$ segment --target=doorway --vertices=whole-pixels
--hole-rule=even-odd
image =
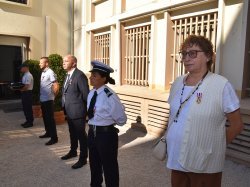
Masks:
[[[1,58],[0,63],[0,99],[7,99],[18,98],[21,94],[17,91],[11,91],[8,86],[10,82],[19,82],[21,79],[19,68],[22,62],[22,52],[21,47],[15,46],[4,45],[0,45],[0,54]]]

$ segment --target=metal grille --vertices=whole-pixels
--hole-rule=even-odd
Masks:
[[[150,25],[145,25],[141,26],[132,28],[125,28],[126,45],[125,62],[125,83],[130,85],[147,86],[148,86],[148,81],[149,53],[149,45],[150,39],[151,29]]]
[[[94,35],[95,49],[94,59],[104,63],[105,64],[110,65],[110,40],[111,34],[109,33],[102,33],[100,34],[96,34]]]
[[[208,38],[213,43],[214,47],[215,50],[216,48],[216,44],[217,22],[217,12],[211,12],[213,13],[209,13],[193,16],[181,18],[174,18],[172,19],[173,23],[172,27],[174,31],[174,44],[173,48],[174,50],[172,55],[173,63],[173,72],[172,81],[177,77],[181,75],[185,74],[185,69],[183,63],[181,63],[181,60],[178,53],[180,48],[181,43],[190,35],[194,34],[197,35],[202,35]],[[213,70],[214,68],[214,64],[212,68]]]
[[[139,123],[136,121],[139,116],[141,118],[141,122],[146,128],[149,133],[157,136],[161,135],[166,131],[168,122],[169,110],[169,106],[166,101],[161,101],[142,98],[138,97],[119,94],[119,97],[124,105],[126,110],[126,112],[128,119],[127,124],[132,123]]]

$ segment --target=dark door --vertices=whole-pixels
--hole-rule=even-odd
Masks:
[[[19,71],[19,66],[20,66],[22,62],[21,47],[15,46],[0,45],[0,58],[1,56],[0,63],[0,98],[8,98],[15,97],[19,94],[10,91],[8,88],[8,84],[11,82],[17,82],[21,80],[20,72]]]

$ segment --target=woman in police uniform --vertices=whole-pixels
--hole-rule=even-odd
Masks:
[[[114,125],[124,125],[127,119],[124,108],[118,97],[106,84],[108,83],[115,84],[115,80],[110,77],[110,73],[115,72],[112,68],[100,62],[96,61],[91,62],[93,69],[91,70],[90,83],[94,88],[90,92],[88,96],[88,101],[87,105],[88,107],[89,129],[88,138],[89,156],[91,175],[91,187],[99,187],[102,185],[103,179],[102,173],[104,172],[105,182],[107,187],[119,187],[119,171],[117,158],[118,150],[118,130]]]

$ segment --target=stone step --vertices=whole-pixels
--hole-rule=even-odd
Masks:
[[[250,88],[246,88],[246,93],[247,97],[250,97]]]
[[[16,99],[18,100],[0,100],[0,110],[3,110],[5,112],[12,112],[21,111],[22,109],[22,104],[20,99]]]

